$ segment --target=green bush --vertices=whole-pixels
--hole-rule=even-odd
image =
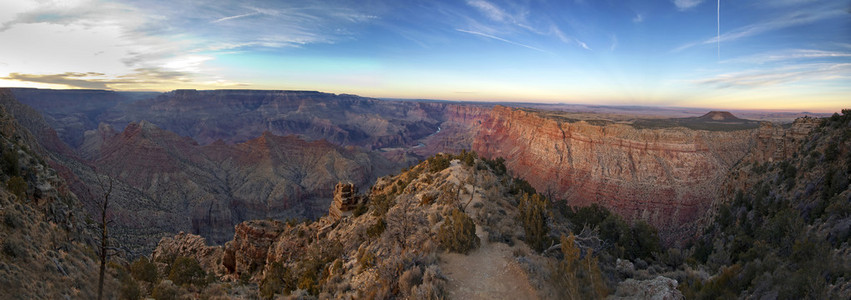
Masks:
[[[488,159],[483,159],[484,162],[493,170],[496,175],[504,175],[507,173],[507,169],[504,163],[505,159],[501,157],[496,158],[492,160]]]
[[[17,151],[13,149],[5,149],[3,152],[3,157],[2,162],[3,170],[7,175],[12,176],[19,176],[20,172],[19,157]]]
[[[549,233],[549,228],[547,224],[548,219],[547,200],[537,194],[530,195],[525,193],[520,201],[518,208],[519,212],[518,216],[519,220],[523,227],[525,235],[525,242],[532,248],[539,252],[545,250],[552,242],[548,235]]]
[[[17,196],[18,200],[25,199],[28,186],[24,179],[18,176],[12,176],[7,183],[7,188],[9,192]]]
[[[376,238],[380,236],[384,231],[386,228],[386,224],[385,219],[381,218],[374,224],[368,227],[366,232],[368,237],[372,238]]]
[[[8,236],[3,242],[3,253],[14,258],[25,258],[26,254],[27,254],[25,248],[21,244],[21,243],[15,240],[10,239]]]
[[[581,250],[575,244],[575,237],[571,232],[570,236],[561,236],[561,248],[564,258],[553,267],[551,273],[553,285],[559,290],[559,294],[565,296],[565,299],[604,299],[608,292],[602,273],[599,267],[597,259],[590,253],[586,253],[584,258],[580,258]]]
[[[191,257],[179,256],[175,260],[171,267],[171,270],[168,278],[177,285],[181,286],[186,285],[191,285],[202,286],[205,284],[206,274],[196,259]]]
[[[357,255],[357,259],[361,268],[366,269],[375,265],[376,258],[375,257],[372,251],[370,251],[365,248],[360,248]]]
[[[517,195],[528,194],[532,195],[537,193],[536,189],[533,187],[526,181],[520,178],[513,178],[511,186],[509,192],[513,195]]]
[[[112,268],[117,272],[117,276],[119,280],[120,285],[119,290],[120,299],[124,299],[135,300],[141,298],[141,290],[139,285],[127,271],[123,266],[116,264],[111,263],[110,266]]]
[[[148,260],[148,258],[144,256],[141,256],[133,262],[130,266],[130,272],[136,280],[144,281],[150,283],[156,283],[158,279],[157,268],[155,264]]]
[[[353,211],[353,215],[354,217],[358,217],[362,215],[367,212],[369,207],[362,201],[362,202],[357,205]]]
[[[183,292],[180,288],[172,284],[167,281],[162,281],[153,288],[152,295],[153,298],[159,300],[175,300],[180,299]]]
[[[9,227],[13,229],[22,227],[24,224],[18,212],[18,211],[11,209],[7,209],[5,214],[4,217],[4,223]]]
[[[602,206],[594,202],[592,205],[583,207],[576,207],[569,210],[567,217],[570,222],[575,226],[574,230],[578,231],[587,225],[593,227],[604,222],[611,214],[609,210]]]
[[[389,209],[394,203],[395,199],[393,195],[379,194],[375,194],[371,196],[369,204],[372,209],[373,215],[376,216],[383,217]]]
[[[265,276],[261,282],[259,288],[259,292],[262,299],[273,299],[275,294],[282,294],[287,293],[293,290],[295,286],[291,273],[281,262],[274,262],[266,272]]]
[[[471,167],[475,164],[475,160],[479,157],[475,151],[470,151],[462,150],[462,151],[458,158],[466,165]]]
[[[443,170],[449,167],[452,156],[447,154],[438,154],[427,159],[429,167],[429,172],[435,173]]]
[[[437,237],[441,247],[449,251],[466,254],[475,249],[480,245],[480,240],[475,232],[475,225],[470,217],[455,207],[450,213],[450,215],[445,218],[444,223],[440,226]]]

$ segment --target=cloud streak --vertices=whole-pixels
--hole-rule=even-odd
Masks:
[[[847,13],[841,10],[831,9],[817,11],[800,11],[789,14],[785,16],[737,28],[725,33],[712,38],[697,42],[688,43],[671,50],[674,52],[678,52],[700,45],[715,44],[732,41],[757,35],[794,26],[808,24],[827,19],[847,15]]]
[[[150,87],[154,89],[159,86],[177,83],[198,86],[214,85],[216,87],[225,87],[246,86],[246,84],[219,79],[214,79],[203,81],[196,81],[192,73],[181,72],[160,68],[140,68],[129,74],[113,77],[97,72],[68,72],[53,74],[27,74],[14,72],[0,79],[5,80],[66,86],[72,88],[95,89],[137,89],[141,87]]]
[[[722,61],[724,63],[747,63],[760,64],[781,62],[788,61],[814,60],[823,59],[851,58],[851,52],[830,51],[810,49],[793,49],[789,50],[756,54],[739,58]]]
[[[814,64],[806,64],[768,69],[755,70],[718,75],[712,78],[694,81],[698,84],[713,86],[719,88],[754,88],[772,86],[787,83],[802,81],[821,81],[841,79],[851,77],[851,63],[832,64],[828,63],[818,63]]]
[[[252,13],[248,13],[239,15],[224,17],[223,17],[216,20],[210,22],[212,23],[217,23],[232,20],[246,17],[255,16],[261,14],[258,12],[254,12]]]
[[[704,0],[674,0],[673,2],[676,7],[681,11],[688,10],[701,4]]]
[[[532,46],[509,40],[495,36],[479,32],[460,29],[455,29],[460,32],[479,36],[499,41],[518,46],[526,48],[544,53],[551,54],[551,52]]]

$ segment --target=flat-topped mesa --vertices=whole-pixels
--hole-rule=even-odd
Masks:
[[[709,121],[740,121],[743,120],[735,116],[731,113],[726,111],[711,111],[703,116],[696,118],[699,119]]]
[[[357,195],[358,189],[352,182],[338,182],[335,187],[333,200],[329,209],[329,217],[336,221],[345,216],[350,216],[352,212],[364,199],[364,197]]]

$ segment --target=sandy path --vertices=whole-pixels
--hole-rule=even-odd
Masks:
[[[477,225],[477,234],[482,241],[481,247],[468,255],[452,253],[445,253],[441,255],[441,268],[448,279],[447,293],[450,299],[538,299],[536,291],[529,283],[528,277],[514,259],[512,253],[512,248],[502,243],[487,243],[487,234]]]

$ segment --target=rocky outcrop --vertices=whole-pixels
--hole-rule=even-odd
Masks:
[[[583,121],[569,122],[527,111],[497,106],[482,124],[475,137],[473,149],[485,157],[504,157],[509,170],[516,176],[526,179],[540,192],[558,199],[564,199],[571,205],[583,206],[598,203],[631,220],[642,219],[655,226],[667,241],[680,240],[695,229],[691,223],[706,212],[716,197],[719,186],[730,167],[746,154],[751,146],[752,131],[715,131],[693,130],[679,127],[659,129],[639,129],[623,124],[610,124],[598,125]]]
[[[615,294],[607,298],[612,300],[619,299],[641,299],[664,300],[676,300],[685,299],[683,295],[677,288],[678,284],[676,280],[662,276],[658,276],[653,279],[639,281],[634,279],[628,279],[620,283]]]
[[[271,245],[276,240],[286,227],[285,224],[279,221],[257,220],[240,223],[236,226],[233,240],[227,243],[224,248],[224,255],[222,263],[228,273],[236,274],[237,277],[244,273],[251,274],[263,268],[266,264],[266,259]]]
[[[755,137],[756,144],[750,154],[748,160],[760,162],[772,162],[790,158],[792,154],[798,152],[801,143],[809,134],[812,130],[818,126],[820,119],[809,117],[803,117],[797,119],[787,128],[779,124],[763,122],[757,131]]]
[[[208,246],[204,238],[197,235],[182,232],[172,237],[163,237],[159,242],[156,248],[151,255],[151,260],[159,264],[160,268],[164,270],[166,265],[174,261],[175,258],[182,256],[193,258],[197,260],[205,272],[221,275],[225,275],[225,268],[222,262],[224,252],[222,246]]]
[[[356,208],[365,198],[357,194],[357,189],[355,185],[351,183],[344,183],[340,182],[335,187],[333,200],[329,208],[328,216],[333,220],[338,220],[344,216],[350,216],[352,210]]]

